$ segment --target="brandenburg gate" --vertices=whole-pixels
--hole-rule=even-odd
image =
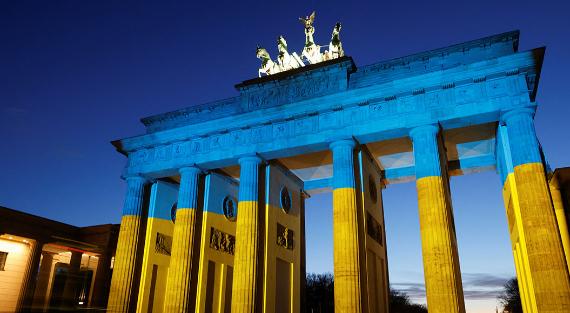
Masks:
[[[237,96],[142,119],[147,134],[114,141],[115,148],[129,158],[123,174],[127,187],[108,306],[110,312],[304,312],[305,250],[304,201],[311,193],[333,191],[334,292],[335,312],[388,312],[388,272],[382,190],[397,182],[416,181],[427,301],[430,313],[465,312],[456,234],[448,177],[483,170],[496,170],[501,180],[514,260],[525,312],[570,312],[570,278],[562,238],[568,238],[568,233],[560,232],[547,182],[545,161],[534,127],[535,101],[545,48],[518,51],[519,32],[510,32],[361,67],[345,56],[339,36],[340,24],[335,25],[329,49],[324,52],[313,42],[314,14],[303,19],[307,39],[302,54],[288,53],[286,39],[278,37],[279,58],[273,62],[265,48],[257,48],[257,56],[262,60],[259,77],[236,84]]]

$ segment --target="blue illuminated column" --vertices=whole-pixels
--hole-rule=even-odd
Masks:
[[[357,196],[355,180],[354,155],[355,142],[351,140],[340,140],[329,144],[333,154],[333,253],[335,284],[334,290],[335,312],[362,312],[364,303],[361,287],[359,244],[363,238],[359,238]]]
[[[439,128],[435,125],[426,125],[412,129],[410,133],[413,143],[418,201],[424,272],[428,310],[432,312],[443,313],[464,313],[465,309],[459,262],[451,201],[449,193],[449,185],[446,162],[446,157],[439,134]]]
[[[176,221],[173,234],[173,242],[167,280],[164,304],[164,313],[185,313],[193,310],[195,303],[195,299],[190,298],[193,252],[195,248],[194,242],[196,234],[196,223],[198,212],[198,193],[201,170],[195,167],[186,167],[179,170],[181,179],[176,212]]]
[[[500,169],[504,185],[503,192],[511,234],[512,245],[523,307],[528,312],[570,312],[570,279],[547,180],[533,121],[534,110],[530,108],[511,110],[503,114],[501,120],[503,125],[499,127],[500,144],[498,153]]]
[[[234,278],[232,290],[232,313],[252,313],[256,312],[256,303],[258,302],[256,298],[257,288],[256,284],[258,279],[258,261],[260,229],[259,198],[259,169],[262,161],[258,156],[243,157],[239,160],[240,168],[239,197],[238,209],[236,225],[236,239],[234,265]]]
[[[145,187],[148,182],[145,178],[138,176],[131,176],[126,178],[127,184],[127,190],[116,251],[113,273],[110,290],[107,311],[114,313],[125,313],[130,312],[131,297],[136,296],[132,294],[135,283],[135,269],[137,258],[142,219],[144,191]]]

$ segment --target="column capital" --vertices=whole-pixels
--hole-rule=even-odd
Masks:
[[[258,201],[258,189],[259,171],[260,165],[263,161],[259,156],[254,155],[250,155],[239,158],[240,170],[239,197],[239,201]]]
[[[349,140],[340,140],[332,142],[329,146],[332,151],[333,161],[333,189],[344,188],[355,188],[354,158],[354,153],[355,141],[351,139]]]
[[[540,145],[536,136],[533,117],[534,113],[534,108],[520,108],[501,113],[501,123],[506,126],[509,145],[513,168],[528,163],[544,163],[540,151]]]
[[[135,175],[129,175],[124,177],[128,184],[130,182],[136,183],[145,184],[149,182],[149,179],[141,175],[137,175],[139,174]]]
[[[527,117],[534,118],[535,110],[536,109],[526,107],[524,108],[519,108],[507,111],[501,112],[501,116],[500,119],[501,123],[506,124],[504,123],[508,124],[510,120],[511,120],[516,117]]]
[[[186,166],[188,167],[183,167],[178,170],[181,175],[187,174],[194,175],[198,175],[202,173],[201,169],[197,168],[199,167],[191,166]]]
[[[42,250],[42,252],[41,252],[43,257],[45,258],[46,257],[52,257],[58,253],[47,251]]]
[[[200,175],[202,172],[200,169],[194,166],[190,166],[188,167],[184,167],[179,169],[180,177],[180,185],[179,189],[177,207],[178,207],[177,212],[182,209],[198,209],[198,188],[200,179]]]
[[[415,168],[416,179],[432,176],[441,176],[442,172],[442,166],[440,158],[440,149],[438,140],[439,126],[432,124],[424,125],[413,128],[410,132],[410,136],[412,140]]]
[[[241,166],[242,165],[246,163],[252,164],[250,163],[259,164],[260,164],[264,161],[259,156],[255,155],[249,155],[251,156],[246,156],[239,158],[238,162]]]
[[[332,150],[336,148],[337,147],[348,147],[351,149],[353,149],[356,145],[355,141],[352,139],[342,139],[340,140],[334,141],[329,144],[329,148]]]
[[[125,177],[127,183],[127,187],[125,200],[123,208],[123,216],[128,215],[133,215],[140,216],[142,213],[142,206],[145,186],[149,181],[148,179],[140,175],[132,175]]]
[[[435,136],[439,132],[439,128],[438,125],[434,124],[426,124],[428,125],[423,125],[412,128],[409,132],[409,136],[414,140],[418,136],[422,134],[430,133],[434,135]]]

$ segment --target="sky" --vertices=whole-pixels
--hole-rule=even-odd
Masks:
[[[203,1],[30,1],[0,1],[0,205],[80,226],[119,222],[126,187],[120,176],[126,159],[109,144],[111,140],[142,134],[144,130],[139,118],[236,95],[235,84],[256,76],[259,62],[255,57],[255,48],[259,43],[275,55],[275,38],[282,33],[292,50],[301,51],[305,36],[297,17],[317,10],[315,41],[328,43],[331,28],[338,20],[343,23],[341,37],[345,51],[360,66],[517,29],[521,30],[520,51],[547,46],[537,100],[540,106],[535,119],[538,135],[552,168],[567,166],[570,150],[566,122],[570,113],[570,91],[566,74],[570,68],[570,3],[566,1],[436,1]],[[467,309],[469,313],[494,312],[497,292],[506,279],[515,275],[498,175],[491,171],[451,179],[452,196]],[[383,192],[387,235],[390,279],[393,287],[405,290],[417,302],[425,302],[417,205],[414,183],[388,186]],[[332,214],[330,193],[309,198],[307,205],[307,271],[312,272],[332,271]]]

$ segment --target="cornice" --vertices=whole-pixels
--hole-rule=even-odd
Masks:
[[[481,61],[458,68],[411,77],[383,84],[344,91],[324,96],[241,114],[239,119],[231,116],[196,124],[161,131],[145,135],[123,139],[114,143],[118,150],[126,153],[160,144],[184,141],[194,138],[202,138],[219,134],[225,134],[234,130],[247,129],[262,125],[274,124],[308,116],[314,116],[358,106],[362,106],[388,102],[395,102],[409,97],[428,96],[435,93],[468,88],[472,85],[481,84],[491,84],[505,77],[521,75],[534,74],[535,64],[532,51],[526,51],[494,59]],[[287,115],[282,114],[287,111]]]

